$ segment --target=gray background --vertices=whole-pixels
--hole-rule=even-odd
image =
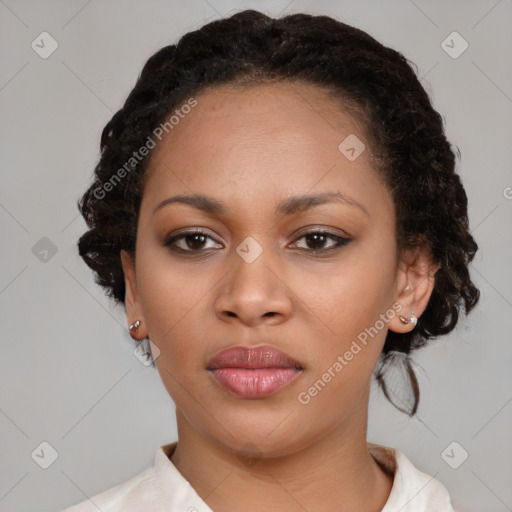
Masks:
[[[36,510],[42,512],[62,509],[124,481],[151,465],[158,446],[176,440],[174,406],[155,370],[140,363],[133,354],[123,309],[115,309],[94,283],[91,272],[77,255],[76,242],[86,227],[75,203],[88,185],[98,158],[100,130],[124,101],[148,57],[161,47],[176,41],[180,35],[209,21],[245,8],[256,8],[272,14],[299,12],[327,14],[367,31],[381,42],[399,50],[417,64],[421,79],[446,121],[448,137],[463,153],[459,168],[469,198],[471,229],[481,248],[470,270],[482,293],[480,306],[451,333],[416,355],[422,394],[418,415],[411,420],[393,408],[374,385],[370,406],[368,440],[401,449],[421,471],[434,475],[448,487],[455,507],[468,512],[512,511],[512,394],[511,361],[512,274],[510,267],[512,240],[512,178],[511,168],[512,96],[511,42],[512,2],[508,0],[450,1],[264,1],[192,0],[188,2],[99,0],[48,1],[0,0],[0,137],[1,157],[0,220],[2,233],[0,283],[1,331],[0,384],[0,509],[7,511]],[[447,54],[440,43],[455,30],[470,44],[467,50],[456,59]],[[60,46],[45,60],[30,47],[43,30],[49,32]],[[46,440],[58,453],[58,459],[44,470],[30,456]],[[461,460],[465,450],[470,456],[455,470],[440,455],[451,442],[457,441],[451,460]],[[48,244],[50,239],[57,252],[41,252]]]

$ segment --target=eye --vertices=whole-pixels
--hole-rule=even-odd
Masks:
[[[215,240],[200,229],[183,232],[180,234],[169,237],[164,241],[164,246],[169,246],[173,250],[179,252],[199,252],[212,247],[205,247],[206,239]]]
[[[302,234],[295,242],[296,244],[299,240],[306,239],[306,251],[316,253],[329,252],[335,250],[349,243],[352,239],[340,236],[330,232],[316,229],[318,230],[312,230]],[[329,240],[334,241],[334,244],[326,248],[325,243]]]
[[[306,241],[306,247],[297,247],[307,252],[318,253],[324,253],[336,250],[342,246],[348,244],[352,239],[340,236],[330,232],[316,229],[304,233],[294,241],[294,245],[303,239]],[[163,245],[168,247],[175,252],[190,253],[200,253],[216,247],[209,247],[205,245],[209,239],[216,242],[212,237],[200,229],[196,229],[183,232],[166,238]],[[330,240],[334,243],[325,248],[325,243]]]

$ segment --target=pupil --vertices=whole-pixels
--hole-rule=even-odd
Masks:
[[[315,239],[317,243],[316,244],[317,245],[313,248],[322,248],[325,236],[326,235],[316,234],[312,234],[314,235],[309,235],[309,239]],[[318,243],[320,238],[320,243]],[[315,243],[313,244],[314,246],[315,244]]]
[[[190,240],[190,238],[191,238],[197,241],[198,238],[201,238],[202,240],[203,241],[199,242],[199,246],[204,243],[204,235],[198,234],[194,234],[196,235],[189,235],[188,239]],[[194,242],[190,243],[187,243],[188,247],[193,249],[196,248],[201,248],[199,247],[194,247]]]

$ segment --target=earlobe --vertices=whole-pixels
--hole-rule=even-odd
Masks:
[[[416,248],[413,252],[409,251],[402,256],[399,266],[397,281],[399,287],[397,292],[396,301],[402,306],[396,317],[389,322],[389,329],[396,332],[403,333],[411,331],[416,327],[418,319],[426,308],[431,296],[435,283],[435,273],[440,268],[440,264],[434,260],[428,248]]]
[[[120,255],[122,267],[124,273],[125,285],[125,308],[130,334],[135,339],[140,339],[134,335],[143,335],[142,338],[147,337],[145,322],[142,314],[135,274],[135,268],[132,256],[126,250],[121,250]]]

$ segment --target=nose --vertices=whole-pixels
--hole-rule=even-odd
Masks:
[[[284,281],[284,276],[276,264],[271,264],[270,258],[266,258],[265,251],[254,261],[249,263],[234,252],[232,268],[221,282],[223,283],[215,300],[215,310],[218,317],[223,321],[239,321],[249,326],[254,326],[260,323],[273,324],[278,324],[284,321],[291,315],[293,307],[290,290]]]

